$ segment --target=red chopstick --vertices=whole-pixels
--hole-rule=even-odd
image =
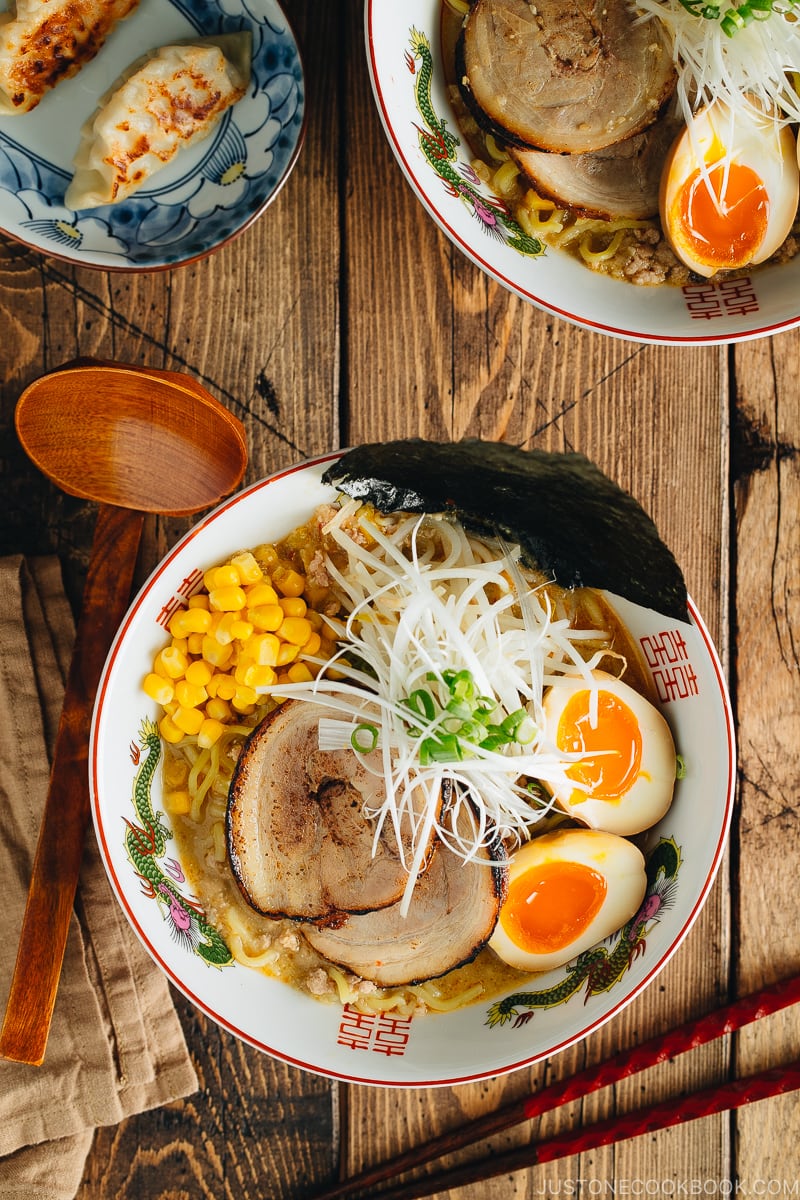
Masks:
[[[800,1001],[800,974],[766,987],[618,1054],[563,1081],[558,1081],[537,1093],[473,1120],[317,1193],[316,1200],[337,1200],[400,1175],[435,1159],[485,1139],[524,1121],[538,1116],[736,1030],[756,1020]],[[431,1192],[395,1192],[381,1192],[381,1197],[427,1195]],[[480,1164],[474,1163],[463,1170],[474,1174]],[[669,1103],[670,1115],[676,1112],[676,1100]],[[529,1158],[525,1165],[548,1160]],[[448,1186],[459,1186],[438,1183],[439,1191]],[[619,1128],[620,1120],[614,1118],[614,1129]],[[529,1155],[534,1147],[523,1147]]]
[[[414,1200],[541,1164],[703,1117],[737,1108],[779,1094],[800,1089],[800,1061],[729,1082],[716,1085],[621,1116],[616,1116],[586,1127],[577,1132],[571,1131],[538,1143],[530,1143],[508,1153],[489,1157],[375,1193],[375,1200]]]

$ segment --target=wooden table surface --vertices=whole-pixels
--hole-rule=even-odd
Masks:
[[[97,1132],[78,1200],[302,1199],[326,1182],[559,1078],[673,1024],[800,969],[798,929],[800,686],[800,330],[737,346],[684,348],[643,345],[583,331],[519,301],[476,269],[434,226],[404,181],[382,133],[366,74],[361,0],[291,0],[286,6],[304,50],[309,125],[298,165],[272,205],[256,224],[209,259],[170,272],[129,275],[74,268],[4,239],[0,240],[0,355],[4,430],[2,552],[58,553],[74,604],[79,600],[94,518],[92,506],[56,493],[25,459],[13,436],[12,411],[22,389],[36,376],[80,354],[191,372],[247,426],[252,480],[298,459],[361,441],[417,435],[439,440],[473,436],[586,454],[644,504],[678,559],[727,668],[738,727],[740,783],[729,848],[709,901],[689,936],[654,984],[616,1019],[577,1046],[529,1070],[460,1088],[391,1090],[332,1082],[285,1065],[243,1045],[174,994],[201,1085],[188,1100]],[[521,1200],[546,1195],[797,1195],[800,1172],[800,1104],[792,1095],[447,1194]],[[542,1120],[539,1131],[550,1132],[800,1057],[800,1013],[791,1010]],[[183,532],[186,522],[148,518],[140,578]],[[525,1127],[496,1141],[499,1147],[528,1137]]]

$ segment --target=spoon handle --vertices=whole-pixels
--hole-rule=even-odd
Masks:
[[[40,828],[18,950],[5,1017],[0,1034],[0,1057],[39,1066],[44,1058],[81,863],[85,834],[89,816],[88,755],[91,719],[97,689],[109,649],[128,606],[143,521],[142,513],[103,505],[99,510],[84,594],[53,757],[49,786]]]

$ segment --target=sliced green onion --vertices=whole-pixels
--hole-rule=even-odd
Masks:
[[[406,728],[413,737],[420,739],[418,753],[422,764],[462,761],[466,757],[474,757],[476,747],[493,753],[511,744],[528,745],[535,739],[537,728],[524,707],[518,708],[498,722],[491,721],[499,706],[494,697],[480,694],[470,670],[447,669],[439,675],[429,672],[426,677],[431,682],[441,682],[447,689],[449,696],[443,706],[429,689],[417,688],[399,702],[410,715],[425,722],[429,726],[437,721],[436,729],[428,733],[413,719],[406,722]]]
[[[675,776],[677,780],[685,778],[687,771],[685,761],[679,753],[676,757],[676,765]]]
[[[353,732],[350,739],[352,747],[357,753],[369,753],[375,749],[378,743],[379,737],[379,730],[374,724],[368,723],[360,723]]]
[[[703,3],[702,0],[679,0],[682,7],[693,16],[712,21],[719,21],[720,27],[728,37],[732,37],[753,20],[766,20],[774,13],[773,0],[745,0],[740,4],[723,10],[721,3],[707,2]],[[796,8],[798,0],[790,0],[790,8]]]

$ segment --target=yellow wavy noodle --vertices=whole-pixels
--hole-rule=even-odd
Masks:
[[[363,1012],[370,1012],[379,1014],[390,1012],[401,1017],[410,1017],[421,1007],[414,996],[403,992],[387,992],[378,991],[357,996],[353,1003],[354,1007]]]
[[[565,211],[557,206],[553,200],[539,196],[533,189],[529,189],[514,209],[514,217],[529,236],[551,239],[562,232],[567,215]]]
[[[438,1012],[446,1012],[453,1011],[466,1005],[479,998],[483,993],[484,989],[482,984],[478,983],[454,995],[443,997],[434,981],[414,986],[410,990],[424,1003],[426,1007]]]
[[[359,997],[345,975],[338,967],[330,964],[327,968],[327,974],[336,986],[340,1002],[344,1005],[353,1002]]]
[[[491,184],[493,192],[505,198],[509,198],[519,192],[518,182],[520,175],[519,167],[512,160],[508,159],[492,173]]]
[[[255,969],[260,969],[269,965],[276,958],[276,953],[270,946],[258,952],[253,953],[245,949],[242,937],[238,934],[234,934],[229,937],[229,947],[236,961],[245,966]]]
[[[509,161],[509,156],[506,151],[502,148],[493,136],[487,132],[484,136],[484,142],[489,155],[494,161],[501,162]]]
[[[226,862],[227,854],[225,830],[223,822],[219,821],[215,821],[212,827],[213,835],[214,859],[221,864]]]
[[[591,265],[596,265],[609,260],[616,254],[623,240],[624,230],[618,230],[612,235],[611,239],[605,247],[599,250],[592,249],[593,241],[591,237],[582,239],[579,248],[579,252],[584,260]]]
[[[219,767],[219,748],[217,743],[209,749],[201,750],[189,774],[188,786],[192,799],[191,818],[195,821],[199,820],[203,804],[217,774]]]

